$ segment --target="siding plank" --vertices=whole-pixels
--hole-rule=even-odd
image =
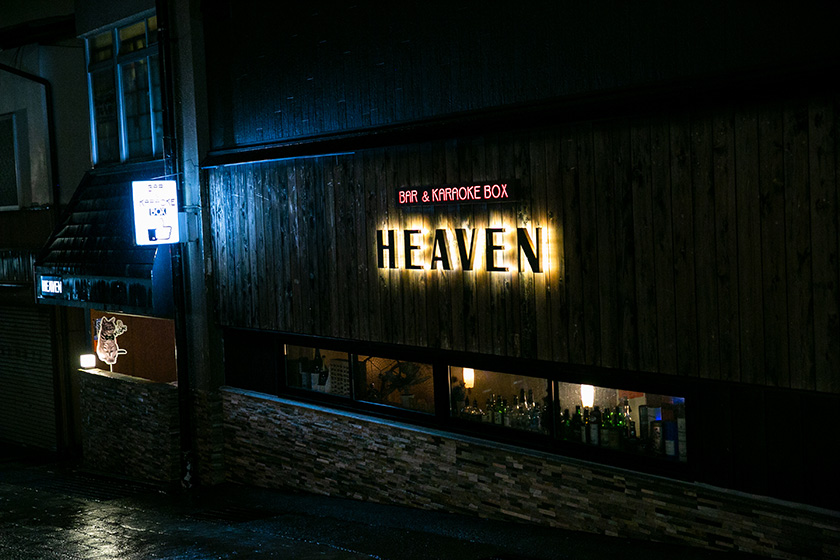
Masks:
[[[691,125],[691,179],[693,195],[696,290],[698,371],[700,377],[720,379],[720,365],[718,301],[716,270],[717,257],[716,253],[715,192],[717,187],[714,182],[713,145],[713,121],[710,114],[704,112],[692,118]]]
[[[671,188],[673,219],[673,244],[676,314],[677,367],[680,375],[698,375],[697,321],[695,251],[693,207],[693,193],[691,178],[691,152],[690,123],[687,117],[681,116],[670,121],[670,156]]]
[[[626,369],[639,369],[639,335],[637,327],[638,313],[636,294],[636,255],[634,219],[633,174],[630,141],[630,131],[628,122],[623,120],[618,123],[613,132],[614,144],[612,158],[613,174],[615,183],[615,219],[616,277],[617,281],[616,294],[619,340],[619,367]]]
[[[675,285],[673,262],[674,257],[670,165],[670,152],[668,122],[664,119],[656,119],[651,124],[651,171],[653,214],[654,248],[654,257],[656,292],[657,331],[659,358],[659,372],[674,374],[678,372],[677,359],[676,324],[677,319]]]
[[[816,390],[840,394],[840,345],[840,307],[838,303],[840,280],[840,256],[838,236],[840,229],[838,222],[838,188],[836,172],[840,163],[837,144],[838,132],[840,128],[840,113],[837,99],[814,101],[809,105],[809,119],[810,153],[809,161],[811,196],[811,235],[813,251],[813,266],[815,341]]]
[[[602,124],[594,128],[594,183],[597,195],[596,202],[597,246],[596,252],[598,260],[599,279],[600,327],[601,353],[596,363],[604,367],[619,367],[620,339],[620,320],[618,304],[618,293],[616,269],[617,256],[616,243],[616,181],[614,165],[616,134],[615,124]]]
[[[658,371],[658,346],[655,262],[654,257],[654,233],[652,199],[651,156],[651,137],[649,121],[645,119],[637,119],[630,123],[630,140],[631,146],[630,163],[632,170],[631,185],[632,191],[635,258],[635,295],[637,310],[637,339],[639,362],[639,368],[644,371]]]
[[[561,142],[559,132],[554,130],[546,132],[544,153],[545,161],[544,183],[542,189],[545,199],[545,211],[540,214],[540,224],[543,229],[543,237],[548,240],[548,254],[543,256],[548,260],[544,263],[545,277],[543,281],[546,301],[544,309],[548,331],[539,332],[541,340],[547,339],[547,353],[544,358],[564,362],[569,362],[570,327],[568,302],[566,296],[564,236],[565,215],[564,200],[566,186],[562,178],[563,174],[561,159]]]
[[[558,239],[554,254],[562,262],[560,281],[561,295],[567,303],[567,311],[562,318],[567,326],[568,336],[569,361],[576,363],[587,363],[586,344],[582,242],[583,229],[581,221],[580,167],[578,163],[578,142],[580,135],[579,129],[569,126],[561,129],[558,136],[560,159],[559,163],[563,197],[563,206],[558,230],[562,231],[562,243]]]
[[[718,311],[720,370],[720,379],[728,381],[737,381],[740,377],[740,333],[738,279],[737,197],[735,180],[734,141],[734,111],[727,107],[713,116],[713,168],[716,254],[715,252]]]
[[[756,112],[748,108],[741,108],[736,112],[735,129],[735,149],[738,227],[739,299],[741,334],[740,346],[741,350],[740,376],[739,381],[750,383],[764,383],[763,297],[761,275],[761,258],[759,205],[760,197],[758,178],[758,130]]]
[[[581,267],[583,282],[584,321],[586,356],[585,364],[594,365],[601,362],[601,304],[599,296],[598,240],[597,202],[598,198],[594,177],[594,128],[588,125],[580,127],[577,145],[577,164],[580,169],[580,218],[582,235],[581,240]]]
[[[788,362],[788,342],[787,289],[785,253],[785,196],[782,115],[779,107],[774,105],[761,108],[759,112],[759,169],[761,236],[761,248],[764,334],[765,342],[764,365],[765,383],[772,386],[789,387],[790,381]]]
[[[785,236],[788,304],[790,369],[790,388],[811,390],[815,389],[814,331],[814,311],[810,219],[809,151],[808,140],[808,106],[803,103],[796,103],[784,108],[784,181],[786,198],[785,219]]]

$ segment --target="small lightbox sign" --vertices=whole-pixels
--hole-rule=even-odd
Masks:
[[[516,185],[511,181],[493,181],[474,184],[464,184],[436,186],[397,188],[397,207],[416,207],[449,205],[497,203],[515,201],[517,192]]]
[[[177,185],[173,180],[159,180],[155,181],[132,181],[135,239],[137,245],[177,244],[180,240],[178,212]]]
[[[40,276],[40,291],[41,297],[57,297],[63,295],[63,281],[61,277],[47,276]]]

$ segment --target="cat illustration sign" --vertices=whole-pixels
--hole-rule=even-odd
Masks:
[[[132,184],[135,236],[136,245],[153,245],[178,243],[180,239],[179,232],[177,186],[175,181],[167,180],[135,181]]]

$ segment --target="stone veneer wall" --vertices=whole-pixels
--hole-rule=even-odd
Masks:
[[[225,482],[224,445],[222,394],[217,391],[193,391],[193,410],[195,426],[195,469],[198,483],[204,485],[213,485]]]
[[[232,389],[222,391],[225,420],[225,449],[228,480],[274,488],[291,488],[315,493],[524,522],[623,537],[651,539],[727,551],[735,550],[779,558],[840,558],[840,513],[834,512],[619,469],[410,426]]]
[[[157,383],[137,378],[99,370],[80,370],[80,405],[82,429],[82,448],[84,465],[92,470],[147,481],[175,483],[180,480],[179,414],[177,388],[174,384]]]

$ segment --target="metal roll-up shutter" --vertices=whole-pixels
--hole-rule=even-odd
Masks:
[[[34,307],[0,307],[0,440],[44,449],[55,450],[57,446],[53,353],[54,335],[51,309]]]

